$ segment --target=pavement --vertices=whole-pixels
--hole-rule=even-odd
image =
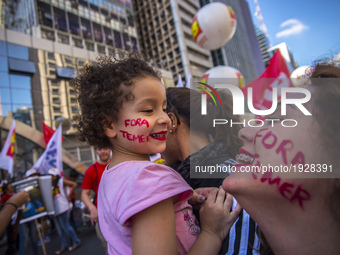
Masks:
[[[63,252],[62,255],[105,255],[105,251],[96,235],[95,228],[92,226],[84,225],[86,226],[80,226],[76,228],[77,235],[81,241],[81,246],[78,248],[70,252],[68,251]],[[52,238],[51,242],[45,244],[46,251],[46,255],[54,255],[56,251],[60,249],[60,242],[59,238],[56,233]],[[0,247],[0,255],[5,254],[7,247],[5,244]],[[31,247],[28,241],[27,255],[32,255]],[[38,255],[44,255],[43,250],[40,245],[38,248]],[[18,250],[16,253],[11,255],[19,254]]]

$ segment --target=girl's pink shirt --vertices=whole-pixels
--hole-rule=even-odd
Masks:
[[[129,161],[124,162],[104,171],[99,187],[98,204],[98,213],[100,228],[104,236],[108,243],[108,250],[109,254],[132,254],[131,217],[145,209],[154,205],[159,202],[177,195],[181,194],[180,200],[174,205],[176,226],[177,246],[179,254],[186,254],[190,249],[195,241],[200,231],[195,217],[192,212],[192,208],[187,202],[194,193],[191,188],[178,173],[169,167],[147,161]]]

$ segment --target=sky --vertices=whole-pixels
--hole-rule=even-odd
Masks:
[[[316,60],[334,57],[339,54],[340,60],[340,0],[324,0],[320,1],[314,0],[258,0],[261,10],[268,32],[272,47],[273,46],[285,41],[292,53],[294,58],[299,66],[307,65],[311,66]],[[250,11],[253,16],[254,24],[259,25],[254,15],[255,7],[254,0],[247,0],[249,5]]]

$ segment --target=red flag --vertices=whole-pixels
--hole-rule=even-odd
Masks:
[[[269,64],[265,71],[256,79],[245,86],[242,90],[245,96],[247,97],[247,90],[250,86],[253,90],[253,105],[257,110],[266,109],[270,109],[272,105],[272,96],[273,87],[278,87],[278,102],[281,97],[281,88],[284,87],[293,87],[293,86],[290,80],[290,73],[287,66],[285,61],[282,56],[279,49],[277,50],[271,59]]]
[[[43,129],[44,139],[47,145],[49,141],[53,135],[55,131],[50,127],[48,126],[43,122],[42,123]],[[62,136],[62,140],[63,142],[63,138]]]

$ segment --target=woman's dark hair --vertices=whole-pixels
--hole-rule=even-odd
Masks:
[[[2,186],[3,191],[6,192],[8,191],[9,185],[12,183],[8,182],[6,184],[5,182]]]
[[[69,174],[69,177],[72,178],[78,178],[79,176],[79,174],[76,170],[72,169],[71,170]]]
[[[313,115],[320,127],[320,135],[323,145],[322,149],[325,150],[334,163],[334,168],[339,172],[340,139],[339,133],[340,127],[340,72],[339,63],[327,61],[317,62],[311,76],[312,87],[315,88],[314,94]],[[340,190],[336,189],[329,197],[330,201],[331,211],[340,226]]]
[[[207,107],[207,115],[201,115],[201,93],[191,89],[183,87],[180,88],[167,88],[166,92],[168,101],[167,108],[167,112],[172,112],[176,115],[179,115],[181,120],[192,130],[205,134],[208,138],[211,137],[214,141],[223,140],[232,156],[235,157],[242,144],[240,139],[238,137],[238,132],[241,128],[240,124],[235,124],[230,128],[230,119],[234,122],[240,122],[240,116],[233,115],[232,104],[232,96],[223,91],[217,91],[222,101],[222,106],[218,104],[216,106],[208,100]],[[229,124],[221,125],[217,125],[213,127],[213,119],[227,119]]]
[[[58,186],[58,183],[61,177],[58,175],[56,175],[57,179],[56,177],[55,181],[52,182],[52,185],[55,190]]]
[[[108,125],[118,120],[118,115],[123,103],[128,100],[133,100],[133,95],[131,94],[132,86],[135,80],[149,76],[155,77],[160,80],[160,74],[149,65],[141,55],[135,52],[125,52],[116,48],[116,57],[112,56],[99,56],[95,63],[86,65],[78,72],[77,77],[71,81],[78,95],[78,100],[80,107],[79,115],[76,118],[78,126],[79,136],[80,141],[84,141],[93,146],[112,148],[111,143],[104,133],[103,125]]]
[[[315,66],[310,78],[311,78],[312,85],[316,90],[314,94],[313,115],[318,122],[321,128],[324,147],[334,160],[340,155],[340,138],[339,134],[340,126],[340,77],[340,68],[335,62],[324,61],[326,62],[318,62]]]

